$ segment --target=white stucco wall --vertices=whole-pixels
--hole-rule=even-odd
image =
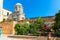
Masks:
[[[0,22],[3,21],[2,9],[3,7],[3,0],[0,0]]]
[[[5,9],[2,9],[3,16],[4,17],[2,18],[7,20],[8,16],[7,15],[9,12],[9,16],[12,12]],[[7,12],[8,12],[8,13],[7,14]]]

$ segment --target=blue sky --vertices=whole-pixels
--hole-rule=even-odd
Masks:
[[[57,13],[60,8],[60,0],[4,0],[4,5],[3,6],[4,8],[13,12],[14,11],[14,7],[16,3],[21,3],[23,5],[24,9],[24,13],[27,18],[29,18],[41,16],[53,16]]]

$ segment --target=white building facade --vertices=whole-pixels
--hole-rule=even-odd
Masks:
[[[1,23],[4,19],[7,20],[8,16],[9,15],[13,12],[7,10],[3,8],[3,0],[0,0],[0,21]]]
[[[5,9],[2,9],[3,20],[7,20],[9,15],[13,12],[10,11]]]
[[[0,22],[3,21],[2,9],[3,9],[3,0],[0,0]]]

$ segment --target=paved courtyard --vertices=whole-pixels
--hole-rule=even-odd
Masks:
[[[0,40],[22,40],[22,39],[10,38],[6,37],[9,35],[4,34],[0,36]]]
[[[9,38],[8,35],[4,34],[3,33],[0,37],[0,40],[32,40],[34,39],[30,39],[18,38]]]
[[[42,37],[44,36],[39,37],[36,39],[32,39],[20,38],[9,38],[8,35],[4,34],[0,36],[0,40],[47,40],[47,37]],[[51,39],[53,40],[53,38]],[[58,39],[60,40],[60,38]]]

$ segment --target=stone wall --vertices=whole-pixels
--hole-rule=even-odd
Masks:
[[[13,22],[2,22],[1,24],[0,22],[0,27],[2,27],[2,33],[5,34],[10,34],[12,32]]]
[[[54,16],[49,17],[51,16],[46,17],[42,18],[45,20],[43,21],[52,22],[53,22],[55,18]]]
[[[15,34],[15,29],[14,31],[15,24],[18,24],[16,23],[21,24],[26,23],[21,21],[20,22],[14,21],[5,21],[1,23],[0,22],[0,27],[2,27],[2,34],[12,34],[10,33]]]

